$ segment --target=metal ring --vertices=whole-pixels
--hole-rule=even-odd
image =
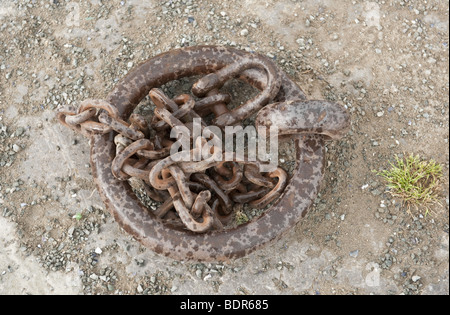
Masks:
[[[136,197],[127,182],[116,179],[111,172],[111,164],[115,154],[115,149],[113,133],[102,135],[92,134],[91,160],[93,175],[100,194],[108,209],[120,226],[147,247],[160,254],[181,260],[220,261],[241,257],[280,237],[298,222],[305,214],[317,194],[323,173],[324,163],[324,144],[321,136],[296,136],[296,166],[292,176],[278,201],[259,218],[229,230],[208,232],[201,234],[175,228],[165,224],[149,211]],[[199,46],[184,48],[161,54],[142,64],[124,78],[107,97],[107,101],[115,106],[121,118],[126,121],[133,110],[152,88],[160,86],[170,81],[194,75],[211,73],[237,61],[247,58],[250,54],[239,50],[217,46]],[[304,92],[279,69],[281,87],[274,100],[280,102],[293,99],[305,99]],[[250,69],[243,72],[239,78],[261,90],[267,83],[267,76],[262,70]],[[177,65],[176,69],[169,65]]]

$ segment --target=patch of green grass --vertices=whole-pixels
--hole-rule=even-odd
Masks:
[[[82,219],[82,214],[81,213],[77,213],[72,217],[77,220],[78,220],[78,221]]]
[[[237,224],[240,225],[245,223],[249,221],[249,219],[247,215],[243,212],[242,211],[238,211],[237,210],[235,219]]]
[[[414,205],[416,209],[425,208],[427,215],[430,211],[429,205],[434,204],[439,204],[439,193],[441,188],[440,183],[443,173],[441,165],[432,160],[427,161],[422,159],[418,156],[412,154],[407,157],[399,158],[396,154],[395,159],[395,163],[390,163],[392,169],[376,172],[378,176],[382,176],[387,182],[390,194],[396,197],[400,197],[408,207],[409,212]]]

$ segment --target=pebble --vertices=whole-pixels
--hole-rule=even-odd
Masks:
[[[89,278],[93,280],[98,280],[99,277],[94,273],[89,276]]]
[[[349,255],[354,258],[357,258],[359,254],[359,250],[357,250],[350,252],[350,254]]]
[[[416,282],[420,280],[422,278],[419,276],[413,276],[411,280],[414,282]]]
[[[15,131],[15,135],[18,137],[22,136],[24,134],[25,130],[25,128],[21,127],[20,127]]]
[[[249,32],[248,29],[243,29],[242,31],[241,29],[240,35],[243,36],[247,36]]]
[[[381,195],[382,192],[380,190],[376,189],[372,190],[371,191],[372,195],[376,196]]]
[[[18,153],[21,149],[19,145],[15,144],[14,143],[12,148],[15,153]]]
[[[304,47],[305,46],[305,42],[304,38],[298,38],[296,41],[296,42],[300,47]]]

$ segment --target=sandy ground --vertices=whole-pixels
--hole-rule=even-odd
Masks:
[[[53,0],[1,0],[0,8],[0,294],[449,294],[448,164],[449,106],[448,1],[357,1],[307,0],[183,1],[93,0],[75,1]],[[311,99],[329,99],[345,105],[352,115],[352,130],[343,140],[328,144],[326,174],[321,192],[309,214],[281,240],[244,258],[224,263],[188,263],[159,256],[145,248],[120,229],[106,210],[95,189],[90,170],[88,140],[59,125],[54,119],[56,109],[67,104],[78,105],[83,99],[105,97],[117,81],[137,64],[157,54],[174,48],[200,44],[227,45],[268,55],[302,87]],[[432,215],[408,214],[400,202],[387,193],[383,180],[372,171],[387,168],[395,155],[413,153],[439,162],[444,168],[440,206],[434,206]]]

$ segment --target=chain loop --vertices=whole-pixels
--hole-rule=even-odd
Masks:
[[[200,197],[198,204],[196,202],[196,212],[200,212],[201,216],[202,222],[197,221],[192,215],[190,209],[186,205],[182,198],[178,187],[174,185],[168,188],[168,190],[172,198],[174,206],[181,220],[188,229],[194,232],[203,233],[209,230],[213,226],[214,220],[213,215],[211,209],[207,203],[205,198],[203,203],[201,203],[202,199]],[[175,168],[174,167],[170,167],[167,169],[162,170],[162,175],[164,181],[174,176],[172,172]]]

